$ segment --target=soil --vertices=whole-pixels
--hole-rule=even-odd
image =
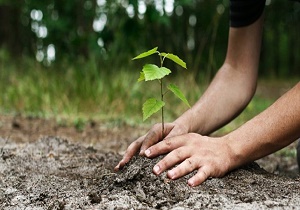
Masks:
[[[297,167],[296,159],[280,153],[272,155],[231,172],[222,178],[211,178],[200,186],[192,188],[187,185],[187,180],[191,175],[172,181],[166,178],[166,175],[156,176],[151,172],[154,165],[161,157],[154,159],[149,159],[137,156],[122,171],[115,173],[113,168],[120,159],[122,154],[130,142],[145,132],[149,128],[132,126],[122,123],[108,124],[91,121],[80,127],[76,126],[64,125],[53,120],[15,116],[0,116],[0,209],[8,210],[13,209],[242,209],[300,209],[300,178]],[[294,151],[295,144],[291,144],[288,151]]]

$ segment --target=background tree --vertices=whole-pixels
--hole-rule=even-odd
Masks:
[[[122,66],[139,65],[129,63],[131,56],[153,47],[158,46],[165,51],[173,52],[187,61],[187,65],[194,73],[197,79],[203,77],[210,79],[221,64],[226,52],[228,28],[229,0],[202,1],[192,0],[121,0],[117,1],[109,0],[67,0],[63,1],[53,0],[40,1],[36,0],[0,0],[0,47],[7,50],[13,58],[28,57],[48,65],[66,62],[72,63],[76,60],[87,60],[93,58],[104,68],[117,71]],[[290,76],[299,75],[300,60],[298,56],[299,40],[299,27],[294,26],[299,24],[300,16],[300,3],[273,0],[267,1],[265,30],[263,44],[261,68],[260,74],[275,76]],[[177,69],[176,65],[171,67]],[[166,65],[174,65],[170,63]]]

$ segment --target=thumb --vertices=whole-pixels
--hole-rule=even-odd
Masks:
[[[165,131],[166,137],[165,135],[164,139],[173,137],[181,135],[188,133],[188,131],[182,127],[178,125],[174,125],[167,128],[170,130],[165,129]]]
[[[156,124],[150,129],[146,135],[145,134],[144,140],[141,146],[140,153],[140,155],[144,155],[145,150],[157,143],[165,138],[166,135],[167,137],[172,130],[174,126],[174,124],[172,123],[168,123],[164,124],[164,130],[161,123],[157,123],[159,124]],[[163,128],[163,132],[162,134],[162,130]]]

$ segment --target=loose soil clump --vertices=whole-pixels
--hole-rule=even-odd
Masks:
[[[102,151],[91,146],[83,146],[79,144],[72,143],[65,139],[57,137],[44,137],[36,141],[20,144],[0,137],[0,209],[8,210],[17,209],[236,209],[260,209],[264,208],[285,209],[294,209],[299,207],[300,179],[284,177],[267,172],[254,163],[231,172],[222,178],[211,178],[200,186],[192,188],[187,185],[187,180],[192,174],[174,181],[167,179],[165,174],[156,177],[152,172],[153,167],[161,157],[152,159],[136,156],[122,171],[115,173],[112,169],[122,157],[114,152]]]

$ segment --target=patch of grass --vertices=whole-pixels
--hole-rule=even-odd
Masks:
[[[63,64],[46,68],[35,62],[27,60],[19,61],[14,63],[0,53],[0,88],[1,92],[0,97],[0,113],[9,114],[19,114],[45,118],[53,118],[57,119],[58,123],[68,124],[65,119],[79,129],[89,120],[102,120],[114,122],[123,122],[136,125],[144,123],[147,126],[160,121],[160,116],[155,114],[146,124],[142,120],[142,115],[140,111],[144,101],[148,98],[154,96],[158,91],[156,81],[151,82],[147,85],[136,82],[138,78],[135,70],[127,68],[121,69],[108,69],[97,63],[96,58],[86,62],[77,61],[73,64]],[[196,82],[192,74],[189,70],[165,79],[167,83],[172,82],[181,87],[188,100],[193,104],[197,101],[207,86],[207,82]],[[216,133],[216,135],[220,135],[230,132],[265,109],[276,100],[268,98],[257,94],[246,109],[239,117]],[[166,122],[174,120],[188,108],[176,98],[166,94],[165,102],[169,106],[165,111],[165,116]]]
[[[221,135],[225,133],[228,133],[233,130],[241,126],[241,125],[255,116],[269,107],[275,100],[276,99],[271,99],[263,98],[259,96],[254,96],[254,97],[243,112],[235,119],[231,122],[222,128],[215,132],[216,135]]]
[[[137,83],[137,79],[136,71],[128,69],[105,69],[93,59],[88,62],[79,62],[72,64],[63,64],[46,68],[35,62],[31,62],[26,60],[13,63],[7,60],[2,60],[0,55],[0,64],[2,68],[0,72],[0,113],[13,114],[19,114],[45,118],[56,118],[58,122],[64,122],[65,117],[72,122],[91,119],[119,121],[120,119],[129,123],[138,124],[142,123],[142,118],[140,110],[145,99],[157,92],[157,84],[147,86],[147,93],[144,93],[144,88],[143,84]],[[166,96],[166,103],[170,104],[171,110],[166,110],[166,119],[171,120],[182,112],[187,107],[182,107],[179,100],[174,100]],[[173,77],[172,80],[178,81],[188,88],[184,92],[191,94],[192,90],[197,85],[191,85],[194,79],[190,77],[183,80],[181,75],[181,78]],[[160,120],[155,117],[149,123]]]
[[[282,149],[275,153],[276,155],[288,158],[296,158],[297,156],[297,150],[293,148],[289,147],[286,147]]]

